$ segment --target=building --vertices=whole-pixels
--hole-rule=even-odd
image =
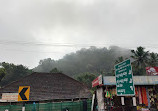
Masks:
[[[6,86],[0,89],[0,93],[1,95],[5,93],[18,93],[19,86],[30,86],[30,93],[29,102],[40,101],[38,102],[47,101],[64,101],[71,100],[86,99],[90,97],[90,93],[88,88],[83,84],[64,74],[60,73],[36,73],[36,72],[32,74],[20,79],[20,80],[13,82]]]
[[[124,101],[125,105],[124,106],[122,105],[121,100],[121,96],[117,96],[116,91],[116,80],[115,76],[103,76],[105,77],[99,76],[92,82],[92,86],[97,88],[96,92],[96,96],[95,101],[97,102],[93,104],[95,105],[93,106],[98,105],[99,109],[103,109],[104,110],[109,108],[110,109],[109,107],[113,108],[113,111],[122,111],[123,106],[124,107],[124,110],[132,111],[133,105],[133,97],[136,98],[136,104],[137,110],[143,108],[147,110],[148,109],[153,109],[158,110],[158,76],[133,76],[133,80],[135,88],[135,96],[126,96]],[[94,110],[95,111],[95,107]]]

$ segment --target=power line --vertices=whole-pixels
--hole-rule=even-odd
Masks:
[[[9,45],[13,44],[18,45],[33,45],[37,46],[35,45],[40,46],[57,46],[72,47],[81,46],[82,47],[97,46],[104,46],[109,44],[90,44],[86,43],[88,44],[84,44],[70,43],[51,43],[37,42],[33,42],[19,41],[8,41],[4,40],[6,41],[2,40],[4,41],[0,40],[0,44]]]
[[[60,53],[64,53],[65,55],[65,52],[57,51],[40,51],[42,50],[39,51],[35,50],[37,51],[31,50],[26,50],[12,49],[7,49],[9,48],[2,50],[4,51],[14,51],[19,52],[32,53],[51,53],[55,54]],[[127,50],[115,50],[111,52],[116,52],[119,53],[117,52],[123,53],[131,50],[129,49],[125,49]],[[72,53],[70,52],[75,53],[77,51],[81,50],[79,49],[77,50],[76,48],[75,50],[67,52],[68,53]],[[107,50],[110,51],[112,50]]]
[[[100,47],[100,46],[104,47],[108,45],[109,46],[114,46],[114,44],[111,43],[99,44],[95,43],[97,44],[92,43],[94,44],[87,44],[89,43],[84,44],[76,43],[51,43],[37,42],[20,41],[12,41],[4,40],[0,40],[0,44],[3,45],[13,45],[11,44],[15,45],[19,45],[24,46],[22,45],[33,46],[53,46],[57,47],[55,46],[66,47],[85,47],[96,46]],[[145,46],[149,48],[158,48],[158,44],[141,44],[138,46]],[[130,44],[120,43],[122,44],[117,43],[116,45],[115,43],[116,47],[118,45],[118,46],[122,46],[122,45],[127,47],[130,48],[135,48],[132,44],[130,47]]]
[[[115,45],[111,43],[99,44],[98,43],[94,44],[95,43],[90,44],[86,43],[87,44],[73,43],[51,43],[37,42],[22,41],[14,41],[4,40],[0,40],[0,44],[7,44],[8,45],[12,44],[21,45],[35,45],[39,46],[37,45],[41,46],[39,45],[44,46],[62,46],[69,47],[80,46],[84,46],[82,47],[87,46],[102,46],[111,45]],[[154,47],[158,47],[158,44],[139,44],[143,46],[146,45],[144,46]],[[127,46],[130,44],[126,43],[119,43],[121,44],[117,43],[116,45],[127,45]]]

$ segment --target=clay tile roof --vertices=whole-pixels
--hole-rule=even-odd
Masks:
[[[67,99],[84,98],[88,98],[90,97],[90,93],[87,87],[81,83],[66,75],[61,73],[34,73],[30,75],[23,78],[18,81],[16,81],[0,89],[0,93],[9,93],[7,92],[14,93],[18,93],[18,90],[19,86],[30,86],[30,101],[38,101],[45,100],[62,99]]]

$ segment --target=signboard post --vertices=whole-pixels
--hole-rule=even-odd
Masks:
[[[115,72],[116,82],[117,96],[134,96],[135,94],[135,89],[133,81],[133,76],[131,64],[130,59],[126,60],[120,63],[115,65]]]
[[[1,101],[4,102],[14,102],[18,101],[18,93],[2,93],[2,97]]]
[[[100,76],[99,76],[95,79],[92,81],[92,87],[94,87],[98,86],[103,85],[103,78],[101,74]]]
[[[25,111],[25,101],[29,101],[30,87],[31,86],[19,86],[18,97],[18,101],[23,101],[23,104],[22,111]]]
[[[146,67],[146,71],[147,75],[152,75],[150,76],[157,75],[158,75],[158,67]]]

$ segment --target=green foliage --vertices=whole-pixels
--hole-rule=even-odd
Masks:
[[[156,66],[158,66],[158,54],[157,53],[153,53],[153,52],[149,54],[149,57],[148,64],[153,67]]]
[[[115,64],[117,64],[124,61],[124,58],[121,56],[120,58],[119,56],[115,62]]]
[[[131,57],[134,61],[132,64],[133,74],[136,75],[146,75],[146,72],[145,67],[153,67],[158,66],[158,54],[156,53],[151,52],[153,53],[148,52],[150,51],[145,51],[145,48],[140,46],[135,50],[131,50],[132,55]],[[116,64],[125,60],[124,59],[122,56],[120,58],[119,56],[115,62],[115,64]],[[114,70],[112,70],[112,73],[114,73]]]
[[[94,73],[99,73],[105,75],[114,75],[110,72],[113,68],[116,58],[118,58],[120,56],[126,57],[130,57],[131,53],[130,50],[122,48],[116,46],[112,46],[108,49],[104,47],[105,48],[97,48],[93,46],[88,49],[82,48],[82,49],[75,52],[76,53],[71,53],[66,55],[61,59],[57,60],[49,59],[51,58],[45,59],[40,61],[38,66],[33,69],[36,72],[49,72],[53,69],[56,68],[66,74],[72,77],[73,77],[81,73],[87,72]]]
[[[158,54],[156,53],[149,53],[149,51],[145,51],[145,48],[140,46],[139,48],[138,46],[136,50],[131,50],[131,51],[133,54],[131,57],[135,60],[132,65],[133,67],[133,71],[135,75],[145,75],[146,73],[145,67],[154,67],[158,66]]]
[[[89,89],[90,88],[91,90],[92,86],[92,81],[97,77],[96,74],[92,74],[88,72],[87,72],[80,74],[74,78],[77,78],[75,79],[87,85]]]
[[[60,73],[62,72],[72,77],[74,77],[81,82],[85,83],[90,89],[92,80],[96,78],[98,74],[102,74],[104,76],[110,76],[115,75],[114,72],[114,65],[124,60],[124,58],[128,58],[131,56],[134,61],[132,64],[133,68],[133,74],[136,75],[145,75],[146,71],[145,72],[145,67],[150,66],[158,66],[158,54],[156,53],[149,53],[149,51],[145,51],[145,48],[140,46],[135,50],[130,50],[122,48],[115,46],[111,46],[108,50],[106,47],[102,48],[97,48],[93,46],[87,49],[83,48],[82,49],[75,52],[76,53],[72,53],[65,55],[62,59],[56,60],[49,58],[41,60],[40,59],[39,65],[33,69],[33,71],[38,72],[43,72]],[[15,81],[23,77],[32,73],[32,70],[28,69],[26,66],[20,65],[15,65],[11,63],[7,63],[3,62],[0,65],[4,68],[0,68],[0,78],[1,84],[2,86],[6,85],[11,82]],[[89,72],[87,73],[84,72]]]
[[[140,68],[146,66],[148,62],[149,51],[145,51],[145,48],[140,46],[141,47],[137,47],[136,52],[135,50],[131,50],[131,51],[133,55],[131,56],[135,61],[135,65],[139,67]]]
[[[6,70],[4,68],[0,68],[0,83],[1,81],[4,77],[6,74]]]
[[[54,68],[49,72],[52,73],[61,73],[63,72],[57,69],[58,68]]]
[[[14,81],[18,80],[23,77],[27,75],[32,73],[33,72],[26,67],[22,65],[15,65],[11,63],[8,63],[2,62],[1,65],[5,70],[6,71],[6,75],[5,76],[1,82],[1,86],[7,85],[8,84]]]

